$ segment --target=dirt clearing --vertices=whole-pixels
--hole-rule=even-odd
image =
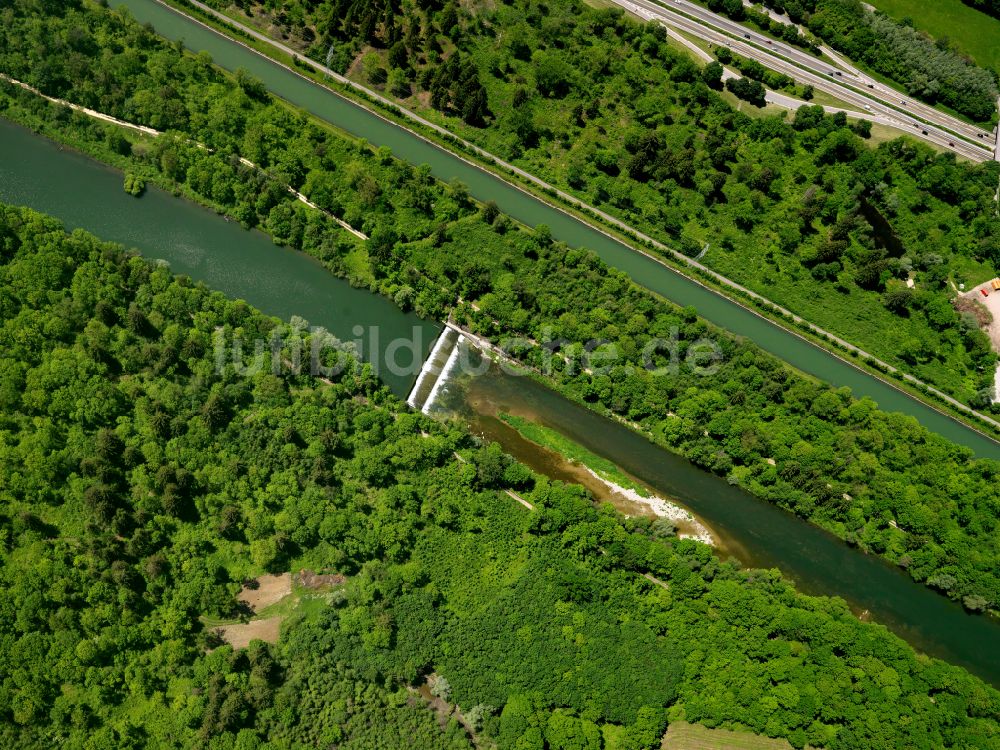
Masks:
[[[283,618],[279,616],[252,621],[244,624],[236,624],[219,627],[217,631],[221,637],[235,649],[246,648],[252,640],[261,640],[270,643],[275,643],[278,639]]]
[[[792,746],[785,740],[767,738],[750,733],[708,728],[683,722],[675,722],[670,724],[661,746],[661,750],[792,750]]]
[[[978,285],[971,290],[959,296],[955,302],[955,306],[959,313],[968,312],[975,316],[981,328],[989,335],[994,351],[1000,353],[1000,290],[993,290],[993,279]],[[1000,365],[998,365],[994,378],[994,389],[993,400],[996,404],[1000,400]]]
[[[961,295],[956,302],[956,308],[960,312],[968,311],[975,315],[980,325],[989,335],[996,351],[1000,351],[1000,292],[992,289],[992,280],[978,285],[971,290]],[[988,296],[983,296],[980,290],[985,290]]]
[[[279,575],[263,575],[255,579],[255,586],[244,586],[237,599],[245,603],[255,612],[259,612],[265,608],[280,601],[285,597],[291,594],[292,590],[291,574],[287,572]]]

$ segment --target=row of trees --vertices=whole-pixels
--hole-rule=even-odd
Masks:
[[[448,79],[477,81],[485,95],[485,110],[477,85],[458,97],[461,86],[438,87],[437,101],[445,107],[447,125],[457,133],[683,251],[708,249],[702,262],[967,403],[990,385],[991,368],[982,368],[979,346],[966,347],[958,313],[947,326],[934,325],[918,306],[904,310],[886,306],[884,296],[894,280],[913,279],[922,294],[948,301],[954,284],[979,282],[995,273],[1000,225],[991,199],[999,176],[997,164],[967,165],[911,145],[867,148],[861,140],[870,131],[859,126],[857,139],[813,119],[817,127],[796,127],[785,117],[749,117],[735,112],[711,90],[719,82],[711,65],[703,71],[669,45],[661,26],[637,24],[615,9],[598,10],[573,0],[544,3],[513,0],[472,11],[462,7],[401,2],[394,23],[401,28],[402,43],[375,42],[375,71],[388,65],[388,94],[393,95],[395,78],[431,90],[442,69],[454,68]],[[295,14],[299,22],[286,27],[308,53],[323,61],[332,44],[340,69],[366,80],[368,65],[354,66],[366,43],[328,2]],[[811,259],[824,253],[831,228],[856,212],[860,197],[876,208],[897,238],[892,263],[874,276],[877,283],[856,283],[885,234],[879,220],[851,223],[843,253],[816,271]],[[656,139],[660,155],[675,168],[636,168],[650,151],[638,146]],[[747,80],[730,84],[736,94],[762,105],[761,85]],[[786,81],[748,64],[744,76],[777,87]],[[833,11],[801,8],[797,17],[833,18],[840,0],[830,0]],[[474,127],[461,118],[469,101],[469,114],[488,111]],[[920,52],[924,61],[951,60],[950,52]],[[913,342],[927,341],[926,356],[910,357]],[[969,95],[977,89],[958,78],[954,88]],[[405,106],[420,109],[427,97],[409,97]],[[882,35],[869,46],[877,50],[892,37]],[[962,75],[982,74],[961,62]],[[304,30],[312,29],[316,39],[306,44]],[[392,76],[401,65],[409,72]]]
[[[356,362],[327,384],[289,370],[246,377],[214,362],[213,336],[249,341],[275,333],[278,322],[112,246],[25,209],[0,206],[0,339],[4,344],[0,426],[0,743],[19,748],[50,748],[54,735],[67,744],[97,747],[171,746],[267,749],[304,746],[470,748],[469,729],[500,748],[653,750],[671,719],[746,727],[803,746],[885,748],[992,747],[1000,695],[958,668],[921,657],[883,628],[858,621],[841,601],[800,596],[776,575],[720,563],[705,545],[662,537],[657,526],[595,508],[580,488],[549,483],[464,433],[408,410]],[[239,583],[252,575],[305,568],[348,574],[345,591],[291,614],[275,647],[257,642],[239,652],[218,643],[202,620],[235,616]],[[459,704],[464,720],[442,724],[408,692],[430,675],[435,695]],[[530,513],[499,491],[513,485],[537,507]],[[284,340],[311,334],[290,326]],[[647,571],[661,580],[665,589],[639,576]]]
[[[795,25],[785,23],[770,17],[769,15],[735,0],[706,0],[707,7],[714,12],[724,14],[734,20],[748,22],[763,31],[783,40],[787,43],[796,45],[808,50],[814,54],[819,55],[821,50],[815,40],[801,33]]]
[[[716,49],[717,60],[724,65],[732,65],[745,75],[749,79],[763,83],[769,88],[776,90],[784,90],[796,94],[800,91],[796,87],[793,79],[783,74],[768,69],[756,61],[733,54],[729,48],[721,46]],[[764,106],[763,94],[758,101],[751,102],[759,106]]]

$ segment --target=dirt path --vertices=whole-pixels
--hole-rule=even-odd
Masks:
[[[534,506],[520,496],[509,489],[505,489],[504,492],[512,498],[530,510],[534,510]]]
[[[0,79],[20,87],[46,100],[85,114],[96,119],[110,123],[154,137],[161,137],[164,133],[149,127],[140,125],[119,119],[101,112],[57,98],[46,95],[28,84],[0,72]],[[288,185],[287,190],[298,200],[313,209],[321,212],[351,234],[362,240],[368,240],[367,236],[346,222],[312,202],[304,195]],[[257,165],[243,157],[239,157],[240,162],[246,166],[262,171]],[[211,152],[214,150],[201,143],[189,141],[198,147],[207,151]]]
[[[130,123],[68,101],[46,95],[37,89],[28,84],[15,79],[0,72],[0,79],[20,87],[48,101],[67,107],[72,110],[81,112],[91,117],[155,137],[162,135],[160,131],[148,127]]]
[[[669,589],[669,585],[665,582],[657,578],[649,573],[643,573],[642,576],[649,581],[654,584],[664,589]]]

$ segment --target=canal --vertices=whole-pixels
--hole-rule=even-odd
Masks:
[[[555,392],[526,377],[515,378],[490,370],[485,376],[447,388],[473,427],[500,411],[521,415],[553,428],[616,464],[664,496],[676,498],[709,524],[745,564],[778,568],[807,593],[840,596],[928,653],[964,667],[995,684],[1000,683],[1000,622],[970,614],[878,559],[863,554],[813,526],[734,487],[601,415],[572,403]],[[331,275],[306,255],[275,246],[268,238],[153,187],[139,200],[124,193],[122,174],[0,119],[0,201],[29,206],[102,237],[136,248],[147,257],[167,260],[172,269],[284,319],[297,314],[347,340],[354,339],[355,326],[379,327],[382,343],[362,353],[371,360],[381,361],[387,344],[393,337],[420,336],[423,358],[441,327],[404,313],[385,299],[354,288]],[[395,392],[404,399],[416,372],[402,378],[383,373]],[[512,452],[524,454],[523,441]]]
[[[833,384],[850,387],[855,395],[872,397],[884,410],[904,412],[917,418],[923,425],[955,442],[971,447],[978,455],[1000,460],[1000,444],[809,342],[708,289],[579,220],[506,183],[499,178],[381,117],[154,0],[109,0],[112,7],[127,6],[137,20],[151,23],[157,32],[168,39],[181,40],[191,51],[208,51],[216,63],[228,69],[244,68],[261,80],[275,94],[322,119],[377,146],[388,146],[397,156],[413,164],[427,164],[438,179],[463,181],[477,199],[495,201],[501,210],[528,226],[549,225],[554,237],[573,246],[584,246],[596,252],[605,262],[626,273],[639,284],[680,305],[696,307],[701,316],[726,329],[749,338],[763,348],[800,369]]]

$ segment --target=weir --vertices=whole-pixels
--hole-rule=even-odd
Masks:
[[[435,399],[449,372],[457,361],[459,343],[462,337],[458,332],[449,327],[445,327],[439,336],[423,366],[406,400],[411,407],[426,413]]]

